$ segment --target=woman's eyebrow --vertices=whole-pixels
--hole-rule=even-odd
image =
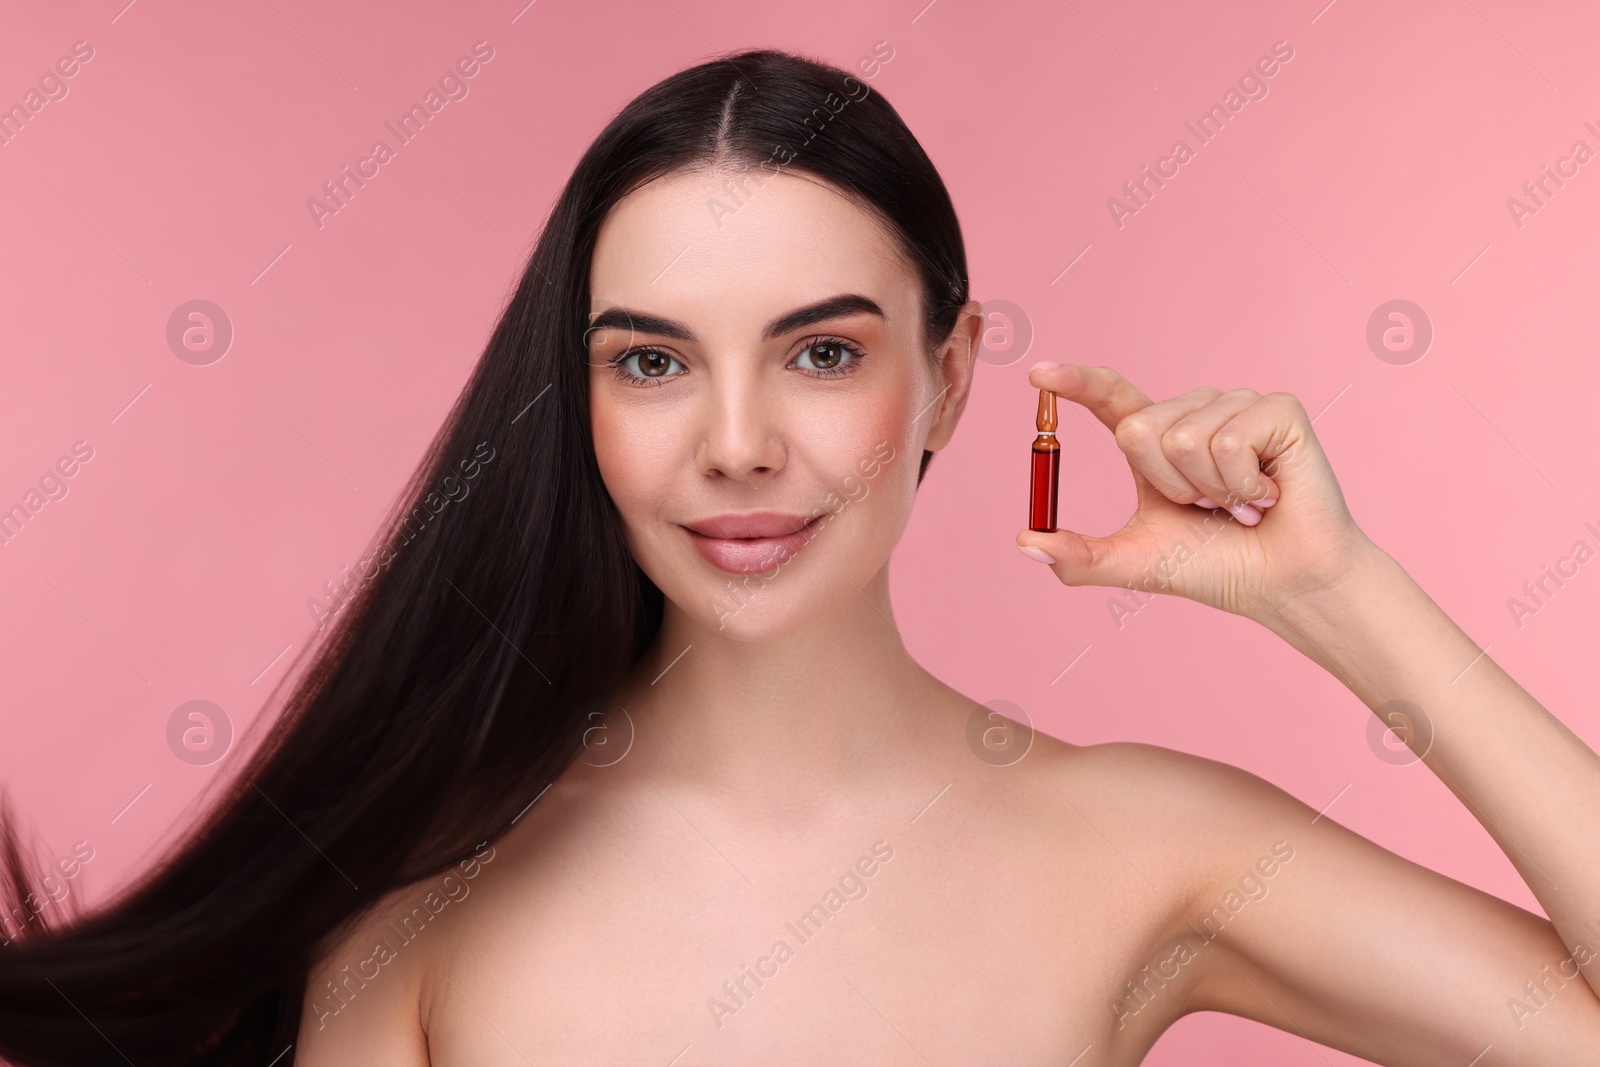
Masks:
[[[763,340],[770,340],[823,321],[860,313],[872,313],[887,322],[887,315],[875,301],[857,294],[841,294],[792,311],[770,322],[763,330]],[[697,340],[691,330],[682,322],[621,307],[612,307],[596,315],[588,327],[589,331],[606,328],[652,334],[692,343]]]

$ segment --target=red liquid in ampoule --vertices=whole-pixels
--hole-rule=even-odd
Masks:
[[[1032,455],[1031,501],[1030,511],[1030,530],[1049,532],[1056,530],[1057,494],[1060,454],[1059,448],[1053,438],[1048,438],[1051,448],[1041,450],[1036,442]]]

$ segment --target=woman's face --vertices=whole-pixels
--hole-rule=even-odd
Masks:
[[[699,170],[674,173],[643,186],[619,202],[601,226],[592,265],[589,351],[592,431],[601,474],[621,515],[633,557],[677,609],[707,628],[743,640],[765,640],[824,619],[850,600],[883,568],[910,515],[922,451],[946,445],[969,391],[972,343],[981,321],[971,303],[935,362],[922,338],[920,280],[873,217],[821,182],[791,172],[729,185],[727,173]]]

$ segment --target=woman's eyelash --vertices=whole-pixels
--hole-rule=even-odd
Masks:
[[[841,365],[830,368],[796,368],[813,378],[827,378],[840,377],[854,372],[867,353],[859,346],[842,338],[827,336],[820,336],[809,340],[802,349],[802,353],[820,345],[826,345],[843,349],[850,357]],[[662,387],[669,379],[681,376],[677,374],[648,376],[635,374],[627,370],[623,363],[635,356],[659,356],[676,363],[675,358],[663,350],[649,346],[627,350],[609,359],[607,365],[612,367],[618,380],[634,385]]]
[[[670,378],[677,375],[641,376],[628,371],[622,364],[635,355],[660,355],[670,360],[674,358],[659,349],[645,347],[627,350],[608,360],[607,365],[613,368],[616,379],[634,385],[661,387]]]
[[[839,367],[810,370],[802,370],[815,377],[837,377],[854,372],[866,355],[865,351],[853,343],[841,338],[826,336],[814,338],[808,341],[802,352],[818,345],[828,345],[843,349],[850,354],[849,360]]]

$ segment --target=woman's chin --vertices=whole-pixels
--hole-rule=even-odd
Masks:
[[[688,617],[682,621],[715,636],[748,643],[769,642],[789,637],[836,616],[842,605],[816,582],[816,575],[792,575],[788,568],[747,575],[726,574],[701,563],[694,578],[661,588],[670,602],[668,610]],[[833,583],[854,599],[855,594],[841,577]]]

